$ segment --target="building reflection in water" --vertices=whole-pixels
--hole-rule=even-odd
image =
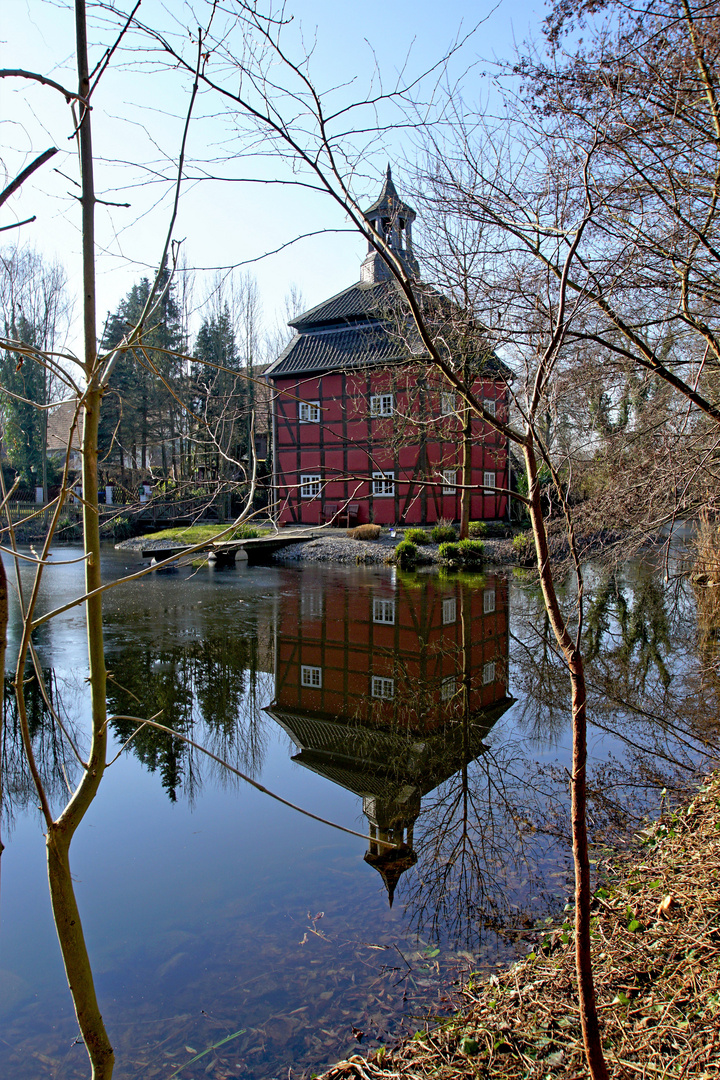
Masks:
[[[360,584],[308,568],[298,573],[287,572],[275,629],[275,696],[267,710],[299,748],[293,760],[360,796],[372,839],[364,858],[384,879],[391,905],[401,875],[417,861],[412,835],[423,797],[485,752],[484,737],[514,701],[507,693],[508,645],[508,596],[506,579],[496,576],[466,580],[461,577],[370,575]]]

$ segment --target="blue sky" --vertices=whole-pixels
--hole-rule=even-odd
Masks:
[[[329,101],[364,100],[377,85],[376,64],[387,88],[402,70],[419,74],[438,60],[457,38],[485,20],[451,63],[448,78],[458,82],[468,103],[492,101],[493,58],[507,56],[539,25],[545,5],[519,0],[502,0],[498,5],[369,0],[355,5],[329,0],[297,0],[286,7],[293,20],[285,32],[293,57],[312,45],[311,75],[319,89],[344,84]],[[98,207],[98,313],[101,321],[140,276],[150,275],[159,257],[170,214],[171,186],[189,87],[189,78],[157,61],[136,37],[104,76],[94,99],[93,124],[99,194],[109,202],[130,202],[130,207]],[[188,145],[188,174],[174,236],[181,241],[187,264],[208,269],[196,277],[195,302],[202,300],[212,268],[249,262],[298,235],[320,229],[342,230],[348,227],[341,211],[326,197],[300,188],[248,184],[248,177],[292,179],[293,174],[256,140],[250,153],[213,96],[200,97]],[[70,111],[59,93],[22,79],[0,80],[0,155],[9,179],[41,151],[54,144],[61,152],[2,209],[2,226],[35,214],[36,222],[0,236],[3,247],[20,238],[66,264],[74,293],[79,281],[79,210]],[[247,263],[258,281],[266,319],[271,320],[292,285],[299,286],[309,307],[356,280],[365,245],[360,237],[340,231],[303,240],[279,254]],[[67,4],[40,0],[2,0],[1,66],[40,72],[74,88],[74,17]],[[402,159],[413,152],[408,135],[392,130],[362,146],[356,189],[361,203],[375,199],[388,159],[402,193]],[[194,25],[191,4],[143,0],[137,16],[175,36],[182,25]],[[95,23],[90,30],[91,66],[111,39],[109,29]],[[382,116],[389,123],[399,115],[390,108]]]

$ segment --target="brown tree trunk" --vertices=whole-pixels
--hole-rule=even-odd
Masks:
[[[72,881],[69,858],[69,850],[74,828],[65,829],[55,821],[49,829],[47,836],[47,856],[53,915],[60,944],[68,983],[72,996],[78,1023],[91,1064],[93,1080],[111,1080],[114,1064],[114,1052],[108,1038],[96,996],[92,971]]]
[[[472,413],[469,407],[464,409],[463,418],[463,439],[462,478],[460,530],[460,539],[467,539],[469,535],[469,529],[471,497],[472,463]]]
[[[86,614],[91,702],[92,736],[89,758],[78,786],[59,818],[50,824],[47,834],[48,875],[53,912],[64,964],[78,1022],[91,1063],[93,1080],[111,1080],[114,1064],[114,1055],[97,1002],[92,972],[75,895],[69,860],[69,850],[73,835],[94,798],[105,770],[107,743],[106,681],[103,638],[101,593],[97,593],[86,600]],[[90,109],[84,108],[79,128],[80,156],[82,183],[84,369],[87,385],[85,397],[82,447],[83,519],[86,591],[91,594],[101,586],[100,546],[98,500],[98,427],[102,393],[99,387],[95,303],[94,221],[95,206]],[[87,52],[85,0],[75,0],[77,56],[80,95],[86,98],[90,86]]]
[[[4,703],[5,669],[8,615],[8,595],[6,571],[0,557],[0,677],[1,681],[0,686],[0,755],[2,754],[4,730]],[[3,784],[3,776],[2,771],[0,767],[0,807],[2,806]],[[0,855],[5,848],[0,837]]]
[[[610,1080],[602,1049],[592,970],[590,931],[590,877],[586,814],[586,693],[583,659],[565,624],[554,587],[537,475],[537,463],[532,443],[529,436],[523,450],[529,485],[529,509],[536,549],[537,562],[546,609],[554,635],[563,654],[571,680],[572,696],[572,727],[573,743],[571,789],[571,816],[573,853],[575,873],[575,955],[581,1025],[585,1052],[591,1080]]]

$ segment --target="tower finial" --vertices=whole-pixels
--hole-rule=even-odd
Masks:
[[[364,218],[374,233],[380,235],[388,246],[405,265],[409,274],[414,277],[419,277],[419,268],[412,252],[411,227],[416,215],[414,210],[402,201],[393,183],[390,163],[388,160],[385,179],[379,196],[372,205],[363,211]],[[389,279],[390,273],[376,247],[372,234],[368,238],[368,254],[361,268],[361,281],[369,283]]]

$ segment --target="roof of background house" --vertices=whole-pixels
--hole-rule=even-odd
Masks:
[[[61,402],[57,407],[48,411],[47,428],[47,452],[65,454],[67,450],[70,431],[77,407],[77,400]],[[79,451],[81,447],[83,416],[81,411],[73,436],[72,450]]]

